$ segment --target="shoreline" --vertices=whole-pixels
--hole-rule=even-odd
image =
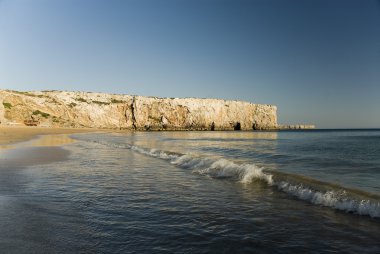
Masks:
[[[12,126],[0,125],[0,146],[12,145],[12,144],[29,141],[41,135],[62,134],[88,133],[93,132],[112,132],[116,133],[133,132],[173,132],[180,131],[178,132],[205,131],[212,131],[205,129],[194,130],[184,129],[159,129],[145,130],[113,129],[85,128],[70,128],[48,127],[38,127],[16,126]],[[306,130],[311,130],[309,129],[270,129],[266,130],[254,130],[260,132],[271,132],[291,130],[295,130],[299,131]],[[235,130],[214,130],[215,132],[224,131],[232,132]],[[251,131],[253,130],[240,130],[236,132],[240,132]]]
[[[49,163],[66,160],[71,152],[62,146],[76,141],[69,136],[70,134],[96,132],[100,130],[94,129],[76,129],[31,127],[7,126],[0,126],[0,170],[6,170],[26,167],[32,165],[36,165]]]
[[[0,146],[4,146],[13,145],[18,143],[30,141],[34,139],[39,136],[50,135],[66,134],[85,133],[101,131],[98,129],[83,129],[61,128],[53,128],[37,127],[11,126],[13,127],[7,126],[0,126]]]

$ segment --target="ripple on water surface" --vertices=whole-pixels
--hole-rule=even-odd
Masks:
[[[234,160],[233,156],[224,156],[230,144],[236,152],[239,142],[266,146],[267,151],[283,154],[275,148],[282,145],[251,141],[255,137],[251,134],[239,134],[239,138],[228,144],[228,134],[219,133],[215,134],[218,139],[199,143],[224,142],[222,149],[204,153],[199,145],[188,139],[189,135],[200,140],[203,134],[175,133],[171,134],[145,133],[136,135],[78,135],[80,142],[67,145],[66,149],[71,151],[69,160],[46,164],[0,171],[2,179],[14,179],[10,181],[2,181],[0,196],[0,223],[1,245],[4,251],[29,252],[45,252],[150,253],[154,252],[205,253],[242,253],[246,252],[265,253],[293,253],[298,250],[313,253],[329,252],[374,253],[379,252],[378,238],[380,227],[378,219],[344,212],[302,201],[298,197],[277,189],[264,174],[269,174],[268,169],[243,165],[254,164],[250,152],[246,152],[247,157]],[[288,179],[286,175],[274,175],[272,181]],[[251,181],[242,181],[246,172],[251,174]],[[260,165],[266,165],[267,156]],[[184,154],[189,157],[178,161]]]

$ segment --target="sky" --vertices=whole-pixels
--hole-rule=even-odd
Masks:
[[[165,97],[192,97],[242,100],[257,103],[278,105],[279,123],[288,124],[307,123],[316,124],[318,128],[380,128],[380,0],[162,0],[0,0],[0,88],[24,91],[37,90],[59,90],[100,92]]]

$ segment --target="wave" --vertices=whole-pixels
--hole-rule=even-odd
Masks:
[[[104,145],[129,149],[148,156],[165,160],[178,167],[192,170],[192,172],[214,178],[231,179],[238,181],[244,184],[249,184],[256,181],[260,181],[292,196],[310,203],[360,215],[366,215],[375,218],[380,218],[380,196],[362,191],[343,187],[339,185],[320,181],[300,175],[280,172],[276,171],[267,171],[253,164],[239,164],[223,158],[203,157],[190,154],[184,154],[153,149],[149,149],[127,144],[111,144],[98,141],[95,143],[100,143]]]
[[[282,182],[276,183],[278,189],[287,193],[302,200],[308,201],[313,204],[329,207],[339,210],[343,211],[357,214],[362,215],[367,215],[373,218],[377,217],[378,219],[380,216],[380,202],[372,200],[366,199],[356,199],[350,196],[350,193],[343,189],[338,191],[330,190],[325,192],[309,188],[309,187],[302,184],[298,184],[296,185],[281,181]]]
[[[209,158],[195,157],[188,155],[183,155],[171,160],[171,163],[178,166],[191,169],[196,173],[209,176],[215,178],[231,178],[236,179],[243,183],[249,183],[255,180],[264,180],[267,184],[272,185],[273,181],[272,179],[272,175],[264,173],[262,168],[260,168],[252,164],[240,164],[240,165],[225,159],[217,159]]]

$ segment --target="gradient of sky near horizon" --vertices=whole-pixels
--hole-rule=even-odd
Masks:
[[[128,0],[124,1],[110,0],[0,0],[0,89],[27,90],[66,90],[132,94],[165,97],[207,97],[238,100],[278,105],[279,123],[314,123],[320,128],[380,128],[380,1],[372,0],[228,0]]]

